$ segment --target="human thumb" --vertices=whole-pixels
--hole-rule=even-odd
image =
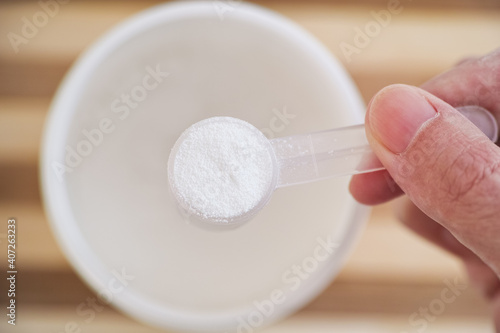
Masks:
[[[375,153],[387,169],[394,180],[415,204],[426,214],[449,230],[455,237],[479,256],[500,274],[500,261],[498,257],[500,249],[500,149],[476,127],[450,105],[422,89],[403,85],[394,85],[385,88],[374,97],[369,106],[366,117],[366,130],[368,139]]]

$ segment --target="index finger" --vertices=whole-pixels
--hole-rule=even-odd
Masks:
[[[500,47],[494,51],[482,57],[466,61],[446,72],[424,83],[421,87],[454,107],[469,105],[478,105],[485,108],[494,114],[498,122],[500,119]]]
[[[454,107],[469,105],[479,105],[490,111],[496,118],[497,122],[500,122],[500,48],[485,56],[474,59],[470,59],[426,82],[421,87]],[[396,184],[390,184],[392,179],[385,170],[384,172],[356,175],[351,178],[350,191],[355,199],[364,204],[379,204],[393,199],[403,193]]]

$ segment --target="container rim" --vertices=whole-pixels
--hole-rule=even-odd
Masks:
[[[81,93],[88,82],[97,66],[117,48],[132,37],[167,22],[196,17],[219,18],[213,2],[190,1],[160,4],[137,14],[117,26],[107,33],[82,54],[64,78],[54,98],[46,122],[42,142],[40,160],[40,180],[45,209],[53,232],[61,249],[72,266],[88,285],[98,293],[104,291],[108,288],[107,284],[113,277],[89,246],[78,228],[73,228],[77,224],[71,206],[64,181],[56,176],[53,169],[53,161],[64,160],[64,148],[71,121]],[[354,84],[343,68],[315,38],[296,24],[280,15],[256,5],[238,2],[237,10],[231,13],[231,19],[248,21],[278,33],[306,49],[333,79],[342,84],[345,98],[352,106],[354,115],[359,122],[363,120],[364,105]],[[112,297],[111,304],[139,321],[166,329],[178,329],[190,331],[217,331],[234,329],[234,318],[238,316],[246,317],[255,308],[249,307],[221,313],[206,313],[184,312],[173,309],[166,309],[164,305],[154,304],[141,298],[139,294],[126,290]],[[330,260],[321,275],[317,275],[289,298],[285,305],[277,308],[271,317],[266,318],[268,324],[292,313],[317,296],[331,281],[341,268],[348,255],[350,249],[361,231],[368,212],[367,208],[355,202],[353,198],[348,198],[351,202],[348,219],[350,223],[345,235],[344,246],[337,249],[337,253],[344,261]]]

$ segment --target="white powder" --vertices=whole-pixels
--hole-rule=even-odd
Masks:
[[[169,162],[169,178],[174,193],[182,206],[190,212],[203,218],[218,222],[227,222],[251,212],[253,208],[264,202],[273,190],[273,157],[269,142],[265,136],[257,129],[245,121],[228,117],[215,117],[198,122],[187,129],[181,136],[172,151]]]

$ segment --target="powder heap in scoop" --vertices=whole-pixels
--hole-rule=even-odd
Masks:
[[[169,178],[174,193],[182,206],[190,212],[202,218],[217,222],[226,223],[234,219],[245,215],[258,205],[274,189],[270,189],[273,179],[273,159],[268,140],[260,131],[248,123],[239,119],[227,117],[215,117],[198,122],[187,129],[178,140],[171,154],[169,164]]]

